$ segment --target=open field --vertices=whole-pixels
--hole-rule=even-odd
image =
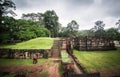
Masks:
[[[31,65],[35,65],[33,63],[33,60],[31,59],[0,59],[0,66],[14,65],[29,65],[27,66]],[[50,59],[38,59],[38,63],[36,64],[39,64],[50,61]]]
[[[96,71],[102,69],[110,69],[115,67],[116,68],[120,71],[120,48],[117,49],[119,50],[107,51],[91,51],[93,52],[87,51],[80,51],[74,50],[74,52],[75,56],[79,59],[80,63],[82,63],[85,67],[88,73],[89,72]]]
[[[0,48],[4,48],[17,49],[50,49],[52,47],[54,40],[55,39],[51,38],[44,37],[42,38],[37,38],[30,40],[18,43],[9,45],[0,45]]]

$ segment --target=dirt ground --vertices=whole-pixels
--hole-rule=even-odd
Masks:
[[[99,71],[101,75],[101,77],[120,77],[120,69],[119,69],[116,67],[108,69],[100,69]]]
[[[17,75],[13,77],[17,77],[18,74],[19,76],[24,75],[21,77],[60,77],[58,70],[58,68],[59,64],[57,63],[50,62],[46,62],[42,64],[36,64],[33,66],[0,66],[0,72],[1,76],[0,77],[6,76],[4,75],[6,74],[7,75],[9,73],[15,74]]]
[[[6,75],[9,73],[15,74],[17,75],[13,77],[60,77],[58,70],[59,64],[60,63],[54,62],[50,61],[52,62],[47,62],[40,64],[36,64],[32,66],[0,66],[0,77],[4,77],[6,73]],[[115,67],[113,68],[107,69],[109,68],[92,71],[95,72],[100,72],[101,77],[120,77],[120,68]],[[24,76],[21,76],[22,75]]]
[[[114,67],[110,68],[106,68],[97,70],[91,71],[94,72],[99,72],[101,77],[120,77],[120,68]]]

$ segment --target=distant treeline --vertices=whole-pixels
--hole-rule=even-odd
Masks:
[[[79,31],[79,24],[74,20],[71,20],[71,22],[67,24],[67,27],[62,27],[62,26],[59,22],[59,18],[54,10],[47,10],[46,12],[42,13],[31,13],[23,14],[21,18],[22,19],[15,19],[12,17],[7,16],[8,13],[15,16],[16,14],[10,9],[16,9],[15,3],[11,0],[1,0],[0,3],[1,8],[0,9],[0,43],[16,42],[15,41],[17,40],[22,41],[27,40],[38,37],[70,37],[87,36],[110,36],[115,40],[120,40],[120,31],[119,33],[120,27],[120,21],[119,19],[117,23],[116,21],[117,28],[111,28],[106,30],[104,29],[105,23],[104,25],[103,21],[99,20],[95,22],[95,26],[92,29],[88,30]],[[81,28],[83,26],[81,25],[80,25]]]

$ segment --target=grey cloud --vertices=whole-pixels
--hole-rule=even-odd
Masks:
[[[89,5],[95,2],[93,1],[95,0],[69,0],[67,1],[74,5],[83,6],[81,5],[85,6],[83,5]]]
[[[50,0],[38,0],[32,1],[34,0],[29,0],[29,3],[32,5],[36,5],[41,6],[45,5],[48,6],[45,4],[49,4],[48,3],[52,1]]]
[[[69,21],[74,19],[81,22],[79,23],[81,24],[85,27],[87,25],[94,25],[92,21],[100,19],[103,20],[106,18],[106,21],[111,20],[113,21],[114,19],[111,18],[118,18],[116,17],[120,16],[120,0],[12,0],[14,1],[16,5],[16,9],[17,9],[20,15],[21,13],[25,12],[23,13],[27,12],[25,13],[32,12],[43,12],[47,10],[55,10],[60,19],[59,19],[61,23],[65,26]],[[111,26],[111,24],[113,23],[109,22]]]
[[[71,2],[77,4],[85,5],[90,4],[94,2],[94,0],[68,0]]]
[[[102,1],[103,9],[105,9],[107,13],[108,14],[110,14],[108,15],[116,17],[120,16],[120,0],[104,0]]]
[[[21,8],[26,8],[38,6],[41,7],[39,6],[43,7],[41,6],[46,6],[55,5],[61,3],[61,2],[67,4],[65,5],[71,8],[71,7],[75,8],[74,7],[84,6],[88,6],[94,2],[94,0],[12,0],[15,2],[16,6],[18,9]]]
[[[13,0],[13,1],[16,5],[17,9],[22,8],[27,8],[29,5],[28,0]]]

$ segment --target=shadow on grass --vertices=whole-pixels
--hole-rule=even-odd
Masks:
[[[0,77],[26,77],[26,73],[25,75],[24,73],[18,74],[7,72],[2,72],[1,74],[0,72]]]

